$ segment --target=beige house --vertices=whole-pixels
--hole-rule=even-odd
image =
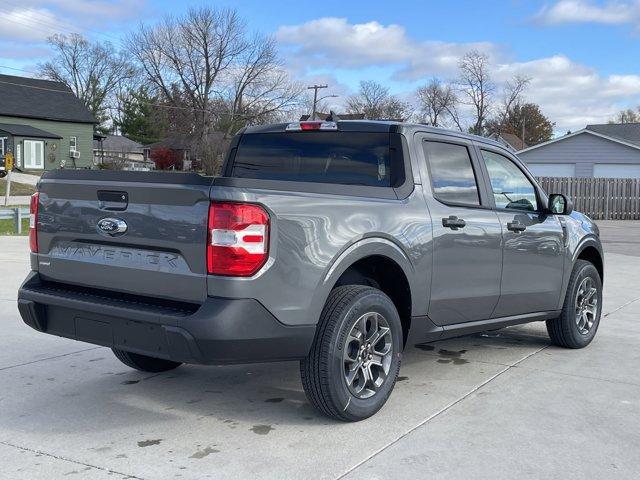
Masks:
[[[155,166],[154,162],[149,159],[149,150],[138,143],[124,136],[118,135],[94,135],[94,145],[93,152],[95,165],[118,170],[139,171],[148,171],[153,170]]]

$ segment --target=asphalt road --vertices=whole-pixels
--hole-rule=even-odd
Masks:
[[[16,290],[29,269],[26,238],[0,238],[1,285],[0,296],[0,479],[105,478],[171,479],[320,478],[485,478],[490,479],[537,478],[637,478],[640,471],[640,321],[640,222],[613,222],[602,225],[606,249],[604,318],[597,338],[587,350],[571,351],[551,346],[542,323],[408,348],[397,387],[386,407],[373,418],[356,424],[335,423],[317,414],[306,401],[299,380],[297,363],[220,367],[184,366],[172,372],[156,375],[134,372],[118,362],[108,349],[40,334],[22,324],[15,303]]]

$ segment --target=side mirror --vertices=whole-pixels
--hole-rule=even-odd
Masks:
[[[573,204],[565,195],[561,194],[549,194],[548,209],[551,213],[561,215],[569,215],[573,210]]]

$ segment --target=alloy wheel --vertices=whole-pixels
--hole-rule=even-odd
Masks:
[[[587,335],[591,330],[596,319],[598,308],[598,300],[597,289],[593,280],[591,277],[586,277],[581,282],[577,290],[575,304],[575,319],[579,332],[583,335]]]
[[[393,353],[393,340],[391,330],[388,322],[383,315],[376,312],[368,312],[358,318],[352,326],[345,340],[343,350],[344,376],[346,384],[350,392],[358,398],[368,398],[372,396],[380,389],[387,379],[391,365]]]

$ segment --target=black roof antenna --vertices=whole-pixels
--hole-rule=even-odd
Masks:
[[[330,121],[335,122],[340,121],[340,119],[337,115],[333,110],[330,110],[329,116],[326,119],[326,121]]]

